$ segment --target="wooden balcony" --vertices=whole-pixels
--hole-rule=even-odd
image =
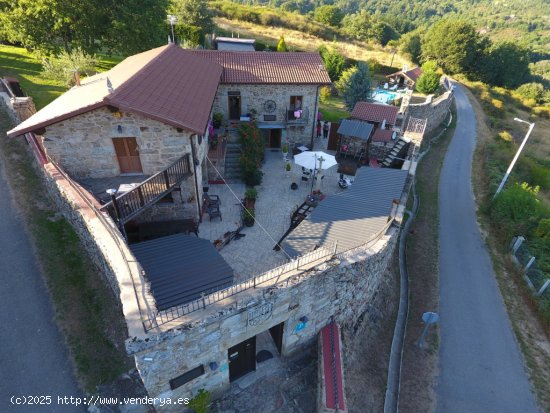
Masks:
[[[121,225],[129,221],[157,202],[168,194],[185,179],[192,175],[192,166],[190,154],[186,154],[162,171],[152,176],[138,185],[133,189],[118,196],[114,200],[107,203],[100,209],[107,210],[114,219]]]

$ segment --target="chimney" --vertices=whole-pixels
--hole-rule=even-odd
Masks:
[[[77,86],[81,86],[80,79],[80,75],[78,70],[75,70],[74,73],[74,77],[75,85]]]

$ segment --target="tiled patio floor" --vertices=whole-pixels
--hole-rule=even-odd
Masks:
[[[286,257],[282,251],[277,252],[272,249],[279,239],[289,227],[291,215],[297,206],[301,205],[311,190],[311,183],[301,183],[301,167],[292,164],[291,172],[286,172],[281,152],[273,152],[266,150],[265,162],[262,168],[264,174],[262,185],[258,186],[258,198],[256,202],[256,224],[252,227],[247,227],[240,233],[247,234],[242,239],[232,241],[221,250],[221,254],[227,262],[235,271],[235,281],[239,281],[264,272],[287,261]],[[209,193],[219,195],[221,200],[221,210],[223,221],[215,218],[210,222],[206,213],[199,228],[199,236],[212,241],[223,238],[224,232],[236,230],[240,224],[240,208],[239,199],[244,198],[245,184],[210,185]],[[325,175],[321,189],[323,193],[327,195],[342,191],[338,185],[337,165],[328,170],[324,171]],[[317,138],[316,147],[326,145],[326,140]],[[295,181],[298,185],[298,190],[291,190],[290,186]]]

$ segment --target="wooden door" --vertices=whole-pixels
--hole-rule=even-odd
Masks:
[[[252,371],[256,371],[256,336],[254,336],[249,339],[234,346],[228,349],[229,371],[230,382]]]
[[[269,147],[272,148],[280,148],[281,146],[281,138],[282,130],[280,129],[270,129],[269,143]]]
[[[139,155],[138,146],[135,137],[126,137],[124,138],[113,138],[113,142],[121,173],[142,173],[143,171]]]
[[[338,148],[338,143],[339,137],[337,131],[339,127],[339,123],[333,122],[331,122],[330,132],[329,135],[327,145],[327,150],[337,150]]]

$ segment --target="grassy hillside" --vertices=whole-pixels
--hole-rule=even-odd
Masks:
[[[234,0],[238,3],[276,7],[297,13],[312,16],[318,7],[325,4],[335,4],[344,15],[354,13],[360,10],[365,10],[370,14],[386,22],[401,34],[423,25],[430,25],[444,17],[462,17],[475,25],[481,32],[485,33],[494,40],[514,40],[531,47],[533,51],[538,52],[538,59],[547,58],[550,53],[547,46],[550,42],[550,3],[545,0],[513,0],[503,1],[481,0],[474,1],[466,0],[459,0],[451,2],[444,0],[417,0],[413,2],[402,0],[323,0]]]

